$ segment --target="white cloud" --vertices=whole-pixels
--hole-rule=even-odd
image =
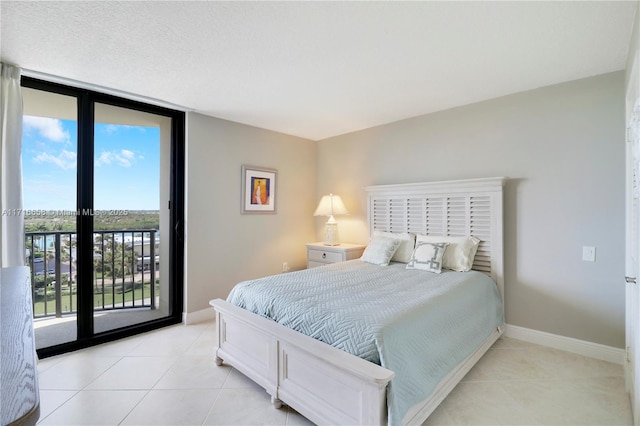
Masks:
[[[37,131],[42,137],[55,142],[68,142],[70,138],[69,132],[63,129],[61,120],[57,119],[43,117],[29,116],[23,116],[23,125],[26,131],[33,129]]]
[[[109,135],[111,135],[123,129],[128,130],[126,129],[136,128],[137,126],[126,125],[116,124],[106,124],[104,127],[104,131]]]
[[[96,166],[107,165],[111,165],[113,162],[123,167],[131,167],[135,161],[135,153],[129,150],[123,149],[118,152],[116,151],[102,151],[95,163]]]
[[[51,163],[58,166],[64,170],[69,170],[75,168],[77,164],[77,153],[65,150],[56,156],[48,153],[40,153],[33,158],[36,163]]]
[[[110,135],[114,133],[118,130],[118,126],[117,125],[109,124],[110,125],[106,125],[105,128],[106,133]]]
[[[123,149],[120,151],[121,156],[124,158],[131,159],[135,158],[135,153],[129,150]]]
[[[112,153],[107,151],[103,151],[95,162],[95,166],[107,165],[111,164],[113,158],[113,154]]]

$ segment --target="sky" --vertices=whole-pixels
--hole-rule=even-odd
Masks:
[[[95,123],[94,187],[94,210],[159,210],[160,148],[160,128]],[[23,116],[22,154],[24,210],[76,210],[77,144],[77,121],[29,116]]]

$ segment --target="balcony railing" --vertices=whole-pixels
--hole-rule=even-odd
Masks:
[[[156,309],[156,288],[159,283],[158,267],[159,263],[159,235],[157,230],[114,230],[94,232],[93,268],[92,286],[94,295],[94,311],[141,308]],[[72,232],[57,231],[55,232],[27,232],[25,236],[27,253],[27,264],[31,267],[33,310],[34,318],[52,316],[60,317],[76,312],[77,277],[76,272],[76,234]]]

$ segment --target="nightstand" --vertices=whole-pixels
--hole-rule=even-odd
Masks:
[[[335,246],[328,246],[320,242],[306,244],[307,250],[307,268],[311,268],[328,264],[360,258],[367,245],[342,243],[342,244]]]

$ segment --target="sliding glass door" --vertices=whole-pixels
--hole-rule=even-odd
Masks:
[[[42,218],[32,226],[27,219],[26,239],[34,284],[34,316],[36,320],[36,346],[41,357],[125,336],[180,321],[182,302],[182,237],[184,154],[184,113],[84,90],[23,78],[25,111],[23,153],[26,211],[42,212]],[[43,136],[34,139],[34,133],[54,130],[57,126],[66,138],[58,145]],[[58,187],[65,197],[55,196]]]
[[[101,332],[167,316],[169,311],[168,254],[169,217],[168,213],[171,136],[171,118],[104,104],[95,103],[94,145],[94,272],[94,331]]]

